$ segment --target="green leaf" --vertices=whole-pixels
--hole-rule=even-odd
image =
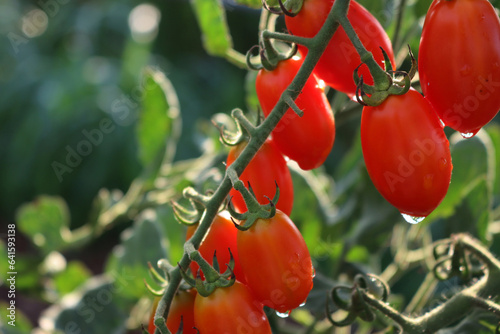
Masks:
[[[495,166],[494,170],[496,171],[495,180],[493,190],[494,195],[500,198],[500,125],[493,123],[487,127],[486,130],[490,137],[494,150],[495,162]]]
[[[32,328],[30,321],[21,310],[19,304],[14,297],[8,301],[0,301],[0,315],[2,320],[0,323],[0,333],[7,334],[23,334],[31,332]],[[15,304],[11,304],[12,301]]]
[[[177,140],[180,134],[180,112],[178,99],[174,89],[171,83],[162,72],[148,67],[144,72],[144,84],[145,88],[142,103],[142,107],[136,131],[139,148],[139,157],[143,167],[147,169],[152,176],[156,175],[162,163],[170,163],[174,157]]]
[[[325,318],[325,304],[327,296],[329,296],[331,291],[338,283],[325,276],[318,272],[317,272],[314,278],[314,282],[313,287],[307,298],[305,308],[311,312],[316,318]],[[334,310],[333,304],[330,300],[331,310]]]
[[[41,196],[32,202],[21,206],[18,210],[16,218],[19,230],[30,237],[35,245],[39,247],[44,253],[48,253],[53,250],[59,250],[65,243],[65,237],[70,235],[69,226],[70,217],[68,208],[64,200],[58,197]]]
[[[162,227],[164,225],[164,237],[168,239],[169,259],[172,263],[177,263],[182,257],[184,253],[184,243],[186,236],[186,227],[177,221],[174,216],[172,208],[170,205],[164,205],[155,209],[158,216],[158,221]],[[155,266],[157,263],[151,263]]]
[[[489,135],[484,131],[480,131],[475,137],[468,139],[464,139],[456,132],[450,139],[453,168],[451,182],[447,193],[441,204],[421,223],[429,223],[438,218],[447,218],[453,215],[456,209],[473,190],[478,192],[478,182],[485,181],[487,189],[483,189],[490,194],[495,178],[494,157],[494,150]],[[483,198],[485,200],[491,197],[491,194]],[[475,222],[470,222],[470,224],[475,224]],[[489,199],[486,203],[490,204]]]
[[[432,2],[432,0],[417,0],[414,6],[414,12],[417,18],[419,18],[425,15],[426,15],[427,12]]]
[[[144,284],[144,278],[151,284],[155,285],[149,276],[148,261],[155,266],[158,260],[167,257],[167,253],[166,246],[162,240],[163,232],[158,222],[157,214],[153,210],[149,210],[142,213],[135,222],[134,226],[123,232],[121,244],[115,247],[106,267],[106,272],[110,274],[123,272],[127,274],[129,279],[115,283],[123,287],[120,293],[124,296],[134,298],[139,298],[149,293]]]
[[[87,281],[87,283],[82,289],[63,298],[60,304],[53,305],[45,314],[43,325],[50,326],[65,333],[126,333],[126,321],[128,314],[123,308],[126,303],[119,295],[119,292],[122,288],[108,278],[104,278],[99,276]]]
[[[78,261],[70,261],[65,269],[65,270],[55,275],[54,280],[54,286],[55,288],[61,296],[65,295],[75,290],[87,280],[87,278],[91,277],[91,273],[89,269],[82,263]]]
[[[232,47],[232,42],[228,27],[224,8],[221,0],[192,0],[192,2],[197,19],[201,29],[204,48],[210,55],[217,56],[225,56],[226,52]]]

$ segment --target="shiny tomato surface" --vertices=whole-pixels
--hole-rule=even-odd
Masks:
[[[292,109],[289,108],[272,133],[273,140],[284,155],[297,162],[302,169],[309,170],[318,167],[323,164],[330,152],[334,143],[335,135],[335,125],[333,113],[325,94],[323,84],[312,74],[306,82],[304,87],[295,101],[297,105],[303,112],[303,116],[299,117]],[[259,101],[265,116],[269,115],[285,90],[293,80],[303,62],[302,58],[296,56],[290,59],[280,62],[274,70],[270,71],[263,69],[259,71],[256,80],[256,90]]]
[[[364,107],[362,114],[361,127],[361,139],[363,154],[367,170],[375,186],[385,199],[397,208],[401,213],[416,217],[426,217],[437,207],[447,193],[450,181],[452,169],[452,164],[448,141],[441,123],[431,105],[420,93],[412,89],[407,93],[400,96],[390,96],[378,107]]]
[[[272,334],[271,329],[261,303],[255,299],[249,288],[240,282],[236,281],[232,286],[225,288],[217,288],[210,296],[206,297],[198,295],[195,301],[195,323],[201,334],[242,334],[246,333],[259,334]]]
[[[492,5],[486,0],[435,0],[427,13],[423,29],[418,58],[420,78],[423,93],[434,107],[439,116],[446,125],[460,132],[466,137],[471,137],[494,117],[500,109],[500,20]]]
[[[179,290],[176,294],[171,304],[166,323],[169,330],[173,333],[177,333],[182,319],[183,327],[183,333],[188,334],[195,334],[199,332],[192,327],[195,327],[194,320],[194,304],[197,293],[195,289],[188,290]],[[159,299],[158,297],[155,301],[154,306],[152,310],[148,327],[148,331],[150,334],[154,334],[156,328],[154,324],[154,317]]]
[[[314,73],[328,85],[351,96],[355,94],[356,86],[353,79],[353,72],[361,63],[361,59],[353,45],[342,27],[339,27],[332,38],[316,66]],[[386,51],[393,66],[395,65],[394,55],[390,39],[382,26],[373,15],[357,2],[352,0],[349,7],[348,18],[362,43],[367,50],[372,53],[378,64],[383,66],[384,59],[380,46]],[[295,17],[286,17],[285,22],[288,29],[293,35],[304,37],[314,37],[323,25],[333,5],[334,0],[305,0],[301,9]],[[364,64],[360,69],[359,74],[363,76],[365,84],[373,84],[373,78]],[[299,45],[299,50],[306,56],[307,48]]]
[[[277,210],[276,215],[269,219],[259,219],[246,231],[238,231],[238,248],[240,253],[246,255],[240,259],[242,268],[248,285],[263,304],[283,313],[290,311],[304,303],[313,286],[314,271],[309,251],[303,238],[296,226],[285,213]]]

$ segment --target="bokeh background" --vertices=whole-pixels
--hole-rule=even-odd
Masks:
[[[202,35],[191,4],[188,0],[139,1],[123,0],[78,1],[62,0],[0,0],[0,221],[3,233],[6,225],[15,222],[18,208],[42,195],[58,196],[66,202],[71,219],[70,228],[76,229],[92,219],[92,204],[101,188],[115,189],[125,192],[141,171],[135,130],[142,96],[138,85],[145,66],[150,66],[165,73],[177,91],[183,123],[174,161],[181,161],[198,157],[207,149],[207,137],[214,135],[209,121],[215,113],[228,113],[235,108],[248,109],[251,92],[245,87],[249,74],[226,60],[208,55],[203,46]],[[18,232],[16,243],[19,270],[27,273],[17,278],[17,299],[22,312],[17,333],[29,332],[32,327],[37,327],[40,314],[58,299],[46,298],[45,274],[39,267],[40,251],[26,235]],[[357,138],[361,109],[343,95],[330,91],[328,95],[337,113],[338,135],[335,146],[321,172],[328,177],[343,175],[360,159],[359,152],[351,150]],[[64,261],[80,263],[75,271],[86,278],[103,273],[110,251],[121,242],[120,235],[134,224],[132,220],[127,220],[116,227],[101,234],[81,248],[64,252]],[[235,49],[243,54],[258,42],[258,26],[260,10],[248,8],[227,0],[224,5]],[[416,55],[424,15],[431,1],[427,0],[408,1],[399,41],[395,47],[402,69],[409,66],[404,45],[409,44]],[[378,18],[392,38],[395,27],[395,12],[399,1],[387,0],[365,0],[361,2]],[[68,155],[75,151],[88,134],[103,127],[103,120],[109,120],[107,130],[88,150],[88,155],[71,160],[74,166],[67,165]],[[346,204],[337,221],[347,220],[353,209]],[[352,259],[366,259],[369,248],[357,250]],[[341,191],[336,198],[345,205],[350,199]],[[299,224],[307,218],[297,210],[295,214]],[[450,228],[437,228],[439,234],[446,235]],[[311,230],[310,243],[314,242],[318,232]],[[498,133],[498,117],[490,125]],[[4,286],[0,290],[0,300],[4,299],[6,291]],[[342,252],[342,247],[337,244],[335,256]],[[351,159],[352,164],[342,163],[342,159]],[[500,0],[494,0],[493,4],[498,8]],[[498,179],[495,184],[495,195],[498,191]],[[282,22],[278,20],[278,29],[283,28]],[[391,211],[390,218],[398,213]],[[347,182],[346,189],[353,186]]]

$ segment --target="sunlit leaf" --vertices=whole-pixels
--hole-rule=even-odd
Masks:
[[[65,270],[55,275],[54,280],[54,286],[57,291],[60,295],[64,295],[71,292],[84,283],[91,275],[90,271],[83,263],[76,261],[72,261],[67,264]]]
[[[65,236],[69,236],[70,232],[68,228],[70,218],[68,208],[64,200],[58,197],[40,196],[31,203],[25,204],[18,209],[17,214],[17,226],[19,230],[30,237],[35,245],[41,249],[46,253],[58,249],[65,244]]]
[[[232,47],[232,42],[227,23],[225,11],[221,0],[192,0],[192,2],[196,16],[202,32],[203,45],[208,53],[215,56],[224,56],[228,50]]]
[[[162,72],[149,68],[144,71],[144,95],[142,101],[142,107],[137,127],[137,135],[139,146],[139,157],[143,167],[149,170],[151,175],[154,176],[162,164],[171,162],[175,153],[175,145],[180,134],[180,112],[178,99],[174,89],[171,83]]]
[[[156,213],[150,210],[145,212],[135,221],[134,226],[123,232],[121,244],[115,247],[106,267],[106,272],[111,275],[119,273],[124,273],[128,278],[125,280],[118,280],[115,284],[121,287],[120,293],[125,296],[139,298],[149,293],[144,284],[144,279],[151,283],[148,266],[148,262],[154,265],[161,259],[167,257],[166,245],[162,242],[162,236],[163,232],[160,227]]]

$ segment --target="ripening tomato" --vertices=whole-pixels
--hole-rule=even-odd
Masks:
[[[173,333],[177,333],[181,322],[181,318],[182,316],[183,328],[183,333],[188,334],[195,334],[199,332],[192,327],[195,327],[194,320],[194,305],[197,294],[196,289],[191,289],[189,290],[179,290],[172,301],[166,323],[169,330]],[[150,334],[154,334],[156,328],[154,324],[154,317],[159,300],[159,298],[156,298],[154,304],[150,318],[148,327],[148,331]]]
[[[448,141],[443,130],[443,126],[429,102],[418,92],[412,89],[407,93],[400,96],[393,95],[389,97],[380,105],[376,107],[364,107],[361,122],[361,141],[364,158],[368,173],[375,186],[385,199],[397,208],[401,213],[414,217],[426,217],[437,207],[447,193],[451,177],[452,165]]]
[[[314,271],[309,251],[305,242],[298,229],[286,214],[278,210],[275,216],[269,219],[259,219],[246,231],[238,231],[238,249],[241,254],[246,254],[240,260],[248,285],[257,297],[263,304],[283,313],[291,310],[303,304],[313,286]]]
[[[466,137],[471,137],[494,117],[500,109],[500,20],[493,7],[487,0],[434,0],[426,16],[421,39],[419,53],[419,70],[422,89],[425,96],[433,106],[441,119],[446,125],[460,132]]]
[[[242,333],[265,334],[272,334],[271,329],[268,321],[263,309],[263,305],[255,299],[248,287],[237,281],[232,286],[225,288],[217,288],[210,296],[206,297],[198,295],[195,301],[195,309],[194,313],[196,326],[202,334],[237,334]]]
[[[274,142],[268,139],[262,146],[239,178],[245,185],[250,184],[254,192],[259,203],[264,204],[270,203],[265,197],[273,198],[276,191],[276,182],[280,190],[280,196],[277,205],[278,208],[288,214],[291,214],[293,203],[293,185],[291,175],[284,158]],[[235,208],[238,212],[242,213],[247,211],[246,205],[241,194],[233,188],[229,194],[232,198],[232,202]],[[231,165],[241,153],[247,143],[243,142],[233,147],[232,147],[227,158],[227,166]]]
[[[333,36],[315,68],[314,73],[328,85],[351,96],[355,95],[356,87],[353,78],[353,72],[361,63],[360,57],[342,27],[340,26]],[[380,46],[386,51],[392,64],[395,64],[394,55],[390,39],[377,19],[361,5],[351,0],[347,16],[365,48],[372,53],[378,64],[382,66],[384,62],[384,58]],[[298,14],[294,17],[285,16],[285,22],[288,29],[293,35],[304,37],[314,37],[322,27],[335,0],[305,0]],[[358,73],[363,76],[365,84],[373,84],[373,79],[367,67],[363,64]],[[307,48],[299,45],[299,50],[306,56]]]
[[[303,112],[303,116],[299,117],[293,110],[289,108],[272,133],[273,139],[282,153],[298,163],[302,169],[309,170],[318,167],[324,163],[333,146],[335,137],[335,124],[332,110],[324,92],[323,84],[312,74],[305,84],[303,89],[295,101],[297,105]],[[273,71],[260,70],[256,79],[256,92],[264,114],[267,117],[275,106],[283,92],[287,88],[294,78],[303,62],[299,56],[283,61],[281,61]]]
[[[235,265],[233,269],[236,279],[244,283],[244,276],[242,272],[237,249],[237,229],[230,218],[230,214],[226,211],[222,211],[216,215],[212,224],[208,232],[200,245],[199,250],[201,256],[211,264],[213,264],[213,260],[214,252],[216,252],[217,259],[221,272],[225,271],[230,260],[230,256],[229,249],[230,249],[234,259]],[[197,224],[188,227],[186,238],[187,241],[194,233],[197,227]],[[190,267],[193,275],[196,275],[199,266],[196,262],[192,261]]]

